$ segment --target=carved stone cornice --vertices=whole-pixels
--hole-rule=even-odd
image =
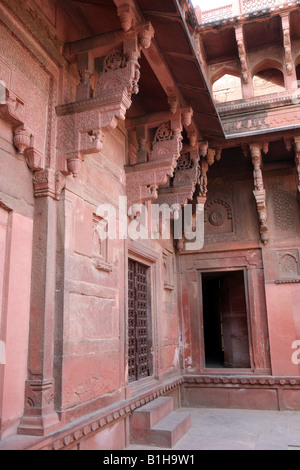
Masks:
[[[250,152],[254,169],[254,186],[255,188],[253,192],[255,197],[258,213],[259,218],[261,239],[264,244],[268,243],[269,238],[268,231],[268,222],[266,202],[266,192],[264,188],[264,184],[262,172],[261,168],[262,164],[262,153],[261,155],[262,148],[261,144],[253,143],[255,144],[250,144]]]

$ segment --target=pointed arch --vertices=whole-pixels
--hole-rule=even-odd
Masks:
[[[260,96],[268,94],[280,93],[286,90],[285,79],[283,68],[282,64],[276,60],[266,58],[254,67],[252,71],[253,88],[253,92],[254,96]]]
[[[242,85],[241,80],[240,71],[232,67],[225,66],[216,71],[212,78],[211,77],[212,90],[214,98],[217,103],[223,103],[231,101],[239,100],[243,98]]]

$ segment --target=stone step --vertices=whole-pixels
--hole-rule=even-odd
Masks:
[[[132,414],[131,421],[131,427],[137,429],[150,429],[154,426],[161,420],[173,412],[174,406],[173,402],[173,398],[169,397],[160,397],[155,400],[145,405],[138,409]]]
[[[174,411],[173,398],[161,397],[133,412],[131,419],[131,438],[132,444],[136,444],[159,447],[172,448],[184,436],[191,426],[191,414],[181,411]]]
[[[155,425],[152,429],[152,432],[156,439],[152,441],[158,446],[163,447],[173,448],[176,443],[190,430],[191,424],[191,416],[189,413],[179,412],[175,411]]]

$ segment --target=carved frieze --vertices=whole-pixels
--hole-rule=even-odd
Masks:
[[[236,38],[241,67],[242,75],[244,83],[249,83],[250,77],[250,75],[248,63],[245,46],[245,42],[244,38],[243,27],[239,26],[235,28]]]

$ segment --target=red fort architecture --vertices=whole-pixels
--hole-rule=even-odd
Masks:
[[[124,450],[132,443],[146,443],[170,448],[190,428],[191,416],[181,408],[201,407],[300,411],[300,2],[295,0],[240,0],[219,9],[202,12],[188,0],[0,0],[0,449],[39,450]],[[169,208],[168,217],[162,210],[153,218],[156,207]]]

